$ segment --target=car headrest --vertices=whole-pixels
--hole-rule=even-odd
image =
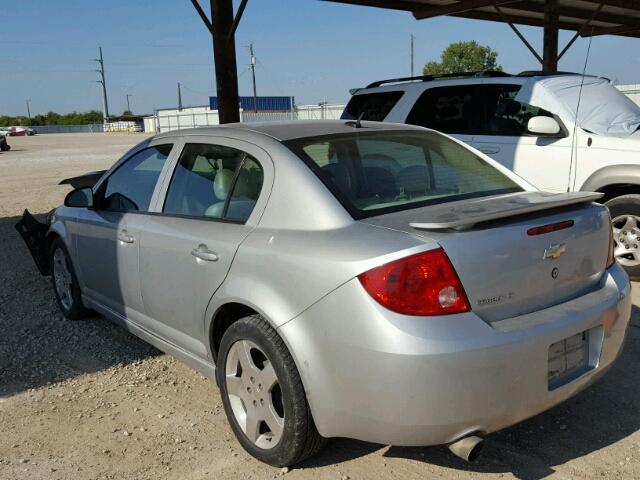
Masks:
[[[343,165],[339,163],[331,163],[322,167],[322,171],[327,174],[327,175],[340,190],[345,193],[349,193],[351,190],[351,177],[347,168]]]
[[[234,172],[229,169],[222,169],[216,174],[214,179],[213,186],[214,193],[217,199],[221,200],[225,200],[231,192],[232,185],[234,176]]]
[[[498,102],[496,109],[496,116],[511,116],[515,115],[520,111],[521,107],[520,103],[512,99],[503,99]]]
[[[429,179],[430,179],[428,167],[420,165],[415,165],[413,166],[407,167],[398,172],[396,180],[397,187],[406,194],[410,195],[416,193],[426,192],[430,187]]]

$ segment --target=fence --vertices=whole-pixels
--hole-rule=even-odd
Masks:
[[[173,130],[211,126],[219,124],[218,110],[210,110],[207,106],[196,107],[186,108],[180,111],[173,109],[158,110],[155,115],[144,119],[144,132],[165,132]],[[280,121],[287,120],[312,120],[339,119],[344,109],[344,104],[325,104],[296,106],[290,111],[260,111],[256,112],[245,110],[240,110],[240,122],[246,122]]]
[[[34,126],[30,127],[38,134],[61,133],[99,133],[104,131],[104,127],[103,124],[88,124],[84,125],[54,125]]]

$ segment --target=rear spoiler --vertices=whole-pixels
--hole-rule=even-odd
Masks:
[[[59,185],[63,185],[68,184],[77,189],[87,187],[93,187],[98,180],[102,177],[106,170],[100,171],[95,171],[84,174],[79,176],[67,178],[59,182]]]
[[[590,203],[601,198],[605,194],[596,192],[551,193],[534,191],[535,192],[522,192],[504,195],[474,199],[436,205],[421,211],[421,215],[425,215],[428,217],[409,223],[411,227],[420,230],[444,230],[453,229],[462,230],[470,228],[479,223],[527,214],[560,207],[584,203]]]

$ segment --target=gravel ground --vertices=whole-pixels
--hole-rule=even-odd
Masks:
[[[60,203],[69,187],[56,186],[59,179],[108,166],[143,135],[65,134],[10,139],[13,150],[0,155],[0,398],[0,479],[191,479],[272,478],[282,476],[293,479],[364,479],[559,478],[564,479],[595,478],[640,479],[640,368],[640,328],[631,327],[624,353],[610,373],[595,386],[552,410],[487,438],[484,454],[475,464],[464,464],[443,448],[397,448],[335,438],[317,458],[287,472],[260,464],[242,451],[226,422],[217,388],[202,376],[98,316],[77,323],[64,320],[56,308],[49,280],[39,275],[13,226],[24,208],[43,214]],[[637,324],[638,308],[633,313]]]

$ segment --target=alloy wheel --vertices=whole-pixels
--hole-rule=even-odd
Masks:
[[[64,252],[61,248],[57,248],[54,252],[53,259],[53,273],[55,288],[61,304],[66,310],[70,310],[73,302],[72,293],[72,276],[67,264],[66,256]]]
[[[246,437],[258,447],[264,449],[270,449],[276,446],[282,437],[284,426],[284,409],[280,385],[272,363],[261,349],[254,343],[248,340],[239,340],[230,347],[226,360],[225,371],[226,390],[234,417]]]
[[[624,266],[631,267],[640,265],[640,217],[633,215],[621,215],[612,219],[613,234],[615,243],[614,254],[619,263]]]

